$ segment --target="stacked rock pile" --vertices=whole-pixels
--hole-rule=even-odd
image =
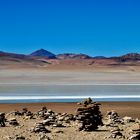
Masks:
[[[122,125],[123,121],[120,117],[116,111],[113,110],[108,112],[107,113],[106,115],[109,122],[109,125],[112,125],[121,123]]]
[[[99,108],[100,104],[99,103],[93,102],[91,98],[87,98],[89,99],[86,99],[82,102],[77,104],[82,105],[77,109],[76,114],[76,120],[78,120],[78,122],[82,125],[79,128],[80,132],[82,130],[88,131],[92,131],[97,129],[99,125],[100,125],[104,124],[102,122],[102,116],[100,110],[100,106]]]
[[[26,114],[26,116],[28,116],[33,117],[33,113],[30,111],[29,110]]]
[[[19,124],[16,119],[17,118],[10,118],[8,121],[10,125],[16,126],[20,125]]]
[[[42,109],[37,112],[37,116],[38,116],[44,119],[42,123],[45,125],[49,126],[51,125],[53,127],[65,127],[64,123],[68,123],[72,120],[74,119],[74,115],[72,114],[62,113],[58,113],[54,112],[50,109],[48,109],[45,107],[42,108]]]
[[[38,133],[42,132],[43,133],[50,133],[50,132],[45,126],[43,123],[36,123],[35,127],[33,128],[33,132]]]
[[[53,113],[55,114],[52,114],[46,113],[44,116],[43,124],[48,126],[52,125],[50,126],[57,127],[64,127],[63,123],[64,119],[64,118],[58,116],[60,115]],[[48,116],[48,114],[49,114],[49,115]],[[45,115],[46,115],[46,116],[45,117]]]
[[[18,116],[30,116],[28,117],[32,118],[34,114],[26,108],[23,108],[22,111],[16,111],[12,112],[13,115]]]
[[[23,115],[27,113],[28,111],[28,109],[27,108],[23,108],[21,112]]]
[[[26,116],[29,117],[31,118],[29,119],[33,118],[34,114],[26,108],[23,108],[21,114]]]
[[[1,112],[0,115],[0,127],[5,127],[5,121],[6,121],[5,117],[5,113]]]
[[[18,116],[23,116],[27,111],[28,113],[28,109],[27,108],[23,108],[22,111],[16,110],[18,111],[11,112],[13,115]]]
[[[22,116],[22,113],[19,111],[16,111],[9,113],[12,114],[16,116]]]
[[[43,117],[44,121],[43,119],[43,124],[48,126],[53,125],[57,122],[57,117],[58,113],[56,113],[49,109],[45,109],[44,111],[43,108],[41,112],[40,110],[40,116]]]
[[[59,113],[57,116],[57,120],[59,121],[63,121],[67,123],[71,122],[69,121],[74,121],[75,120],[75,116],[73,114],[61,113],[63,114]]]
[[[42,123],[45,125],[49,126],[54,124],[55,123],[55,119],[50,117],[46,119],[44,119]]]
[[[42,109],[37,112],[36,115],[42,117],[43,119],[45,115],[44,114],[48,112],[46,111],[48,111],[46,107],[44,107],[46,106],[42,107]]]
[[[138,123],[134,124],[131,128],[131,132],[132,130],[131,135],[131,137],[130,135],[129,140],[140,140],[140,124]]]

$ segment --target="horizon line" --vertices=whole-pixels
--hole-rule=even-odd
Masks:
[[[135,52],[128,52],[118,55],[109,56],[101,55],[93,55],[95,56],[91,55],[90,55],[86,53],[80,53],[76,52],[78,53],[69,52],[55,53],[52,52],[54,51],[49,51],[46,49],[41,48],[39,49],[38,49],[34,51],[29,53],[30,54],[27,53],[12,52],[10,51],[11,52],[8,51],[3,50],[5,51],[1,50],[0,51],[0,52],[13,54],[22,55],[28,56],[32,53],[37,51],[40,50],[44,50],[54,54],[54,55],[67,54],[73,54],[78,55],[79,54],[88,55],[90,57],[94,57],[92,58],[97,57],[103,57],[107,58],[118,57],[129,54],[140,54],[140,52],[139,51]]]

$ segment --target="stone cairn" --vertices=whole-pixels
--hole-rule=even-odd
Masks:
[[[33,128],[32,132],[38,133],[42,132],[43,133],[50,133],[50,132],[45,126],[43,123],[36,123],[35,127]]]
[[[33,118],[34,114],[26,108],[23,108],[22,111],[15,111],[11,113],[14,114],[16,116],[27,116],[31,118]]]
[[[42,109],[37,112],[37,116],[42,117],[40,118],[44,118],[43,119],[42,123],[47,126],[58,127],[65,127],[64,123],[68,123],[74,119],[74,115],[72,114],[62,113],[58,113],[54,112],[50,109],[48,109],[45,107],[42,108]]]
[[[81,130],[88,131],[92,131],[97,129],[99,125],[103,125],[102,120],[102,116],[100,110],[100,104],[95,102],[93,102],[91,98],[87,98],[89,99],[86,99],[82,102],[77,104],[81,106],[77,109],[76,114],[76,120],[78,120],[78,122],[82,125],[79,128],[80,132]]]
[[[106,115],[107,118],[109,122],[108,125],[121,124],[123,123],[123,121],[120,117],[116,111],[112,110],[113,111],[108,111]]]
[[[1,112],[3,113],[0,113],[0,127],[5,127],[5,121],[6,121],[5,117],[5,113]]]
[[[45,116],[45,112],[46,114],[48,110],[45,106],[43,107],[42,108],[42,109],[37,112],[36,115],[42,118],[46,117]]]
[[[140,124],[138,123],[134,124],[131,128],[131,137],[130,135],[129,140],[140,140]]]
[[[10,118],[8,121],[10,125],[14,126],[18,126],[19,124],[16,119],[17,118]]]

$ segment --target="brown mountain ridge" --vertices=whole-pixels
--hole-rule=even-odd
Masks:
[[[57,55],[46,50],[42,49],[41,49],[34,52],[29,55],[21,54],[11,53],[0,51],[0,64],[1,66],[6,65],[15,65],[26,66],[24,65],[31,66],[47,66],[52,64],[53,66],[56,65],[64,66],[65,65],[74,66],[81,65],[85,66],[106,65],[128,65],[132,66],[135,65],[140,65],[140,54],[138,53],[131,53],[120,56],[112,57],[97,56],[93,57],[85,54],[77,54],[69,53],[59,54]]]

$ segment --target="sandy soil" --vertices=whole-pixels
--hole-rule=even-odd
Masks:
[[[127,70],[121,68],[119,69],[105,69],[101,68],[95,69],[83,69],[69,70],[65,69],[61,70],[52,69],[32,68],[24,69],[19,68],[21,69],[1,69],[0,72],[0,84],[45,84],[49,85],[49,84],[53,85],[60,84],[66,85],[67,84],[82,84],[86,85],[99,84],[122,84],[120,83],[129,84],[139,84],[140,82],[140,72],[134,71],[125,71]]]
[[[60,84],[91,84],[119,84],[123,83],[128,84],[140,84],[140,68],[131,66],[121,67],[122,66],[116,67],[100,67],[85,68],[78,65],[78,68],[70,67],[65,65],[65,67],[53,66],[44,68],[40,67],[32,68],[14,68],[10,67],[6,68],[0,68],[0,84],[17,84],[15,85],[22,84],[49,84],[53,85]],[[106,139],[105,136],[108,136],[110,133],[108,129],[101,128],[96,132],[79,132],[76,127],[72,126],[73,127],[59,128],[47,128],[53,132],[46,135],[55,140],[101,140]],[[22,135],[28,138],[28,140],[40,140],[38,134],[31,133],[30,129],[33,127],[36,122],[40,122],[42,120],[38,119],[26,120],[22,117],[18,117],[17,119],[21,126],[15,127],[9,126],[2,128],[0,126],[0,140],[5,140],[14,139],[15,135]],[[0,112],[9,112],[15,110],[19,110],[24,107],[26,107],[30,110],[34,112],[40,109],[44,105],[53,110],[57,112],[61,112],[74,113],[77,107],[76,103],[34,103],[30,104],[0,104]],[[101,108],[103,115],[105,115],[107,111],[111,110],[115,110],[122,116],[130,116],[134,118],[140,118],[140,102],[103,102]],[[64,133],[57,133],[53,131],[62,130]]]
[[[78,126],[75,125],[75,122],[72,123],[67,125],[67,127],[57,128],[46,126],[47,129],[51,131],[51,133],[42,134],[40,133],[32,133],[31,131],[37,122],[41,122],[43,119],[36,117],[38,118],[32,119],[26,119],[24,116],[22,117],[15,116],[11,115],[7,115],[7,119],[13,118],[13,117],[17,119],[17,120],[20,125],[18,126],[11,126],[7,124],[6,125],[8,126],[4,127],[0,127],[0,132],[1,130],[0,136],[0,140],[15,140],[16,135],[17,136],[23,136],[28,140],[43,140],[39,138],[41,137],[39,136],[46,136],[50,138],[52,140],[103,140],[105,139],[110,140],[114,140],[110,138],[106,138],[110,135],[110,132],[111,128],[109,127],[104,126],[100,127],[97,131],[90,132],[78,131]],[[0,111],[4,111],[8,113],[9,112],[15,110],[19,110],[23,108],[24,107],[28,107],[28,109],[34,112],[38,111],[44,105],[53,110],[57,112],[63,112],[74,113],[76,108],[77,108],[77,104],[75,103],[36,103],[34,104],[0,104]],[[113,102],[107,103],[103,102],[102,105],[101,110],[103,114],[105,114],[107,110],[116,110],[122,116],[126,116],[124,115],[135,117],[133,118],[140,117],[139,106],[140,106],[140,102]],[[125,125],[118,125],[119,127],[122,131],[123,135],[127,136],[129,131],[128,132],[129,128],[134,124],[129,123]],[[126,140],[123,138],[121,138],[121,140]]]

